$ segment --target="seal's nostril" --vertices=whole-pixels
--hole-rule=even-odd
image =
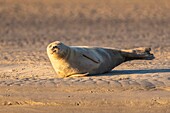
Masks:
[[[58,48],[58,46],[53,46],[52,49]]]

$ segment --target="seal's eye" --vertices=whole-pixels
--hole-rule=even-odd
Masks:
[[[53,47],[51,46],[53,45],[49,45],[49,48]]]

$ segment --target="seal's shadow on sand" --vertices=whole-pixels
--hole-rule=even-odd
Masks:
[[[128,74],[126,75],[131,74],[147,74],[151,73],[149,74],[153,73],[151,74],[156,73],[166,73],[170,72],[170,69],[147,69],[149,70],[146,69],[144,70],[112,70],[111,72],[102,74],[94,75],[89,75],[92,76],[111,76],[120,75],[124,75]]]

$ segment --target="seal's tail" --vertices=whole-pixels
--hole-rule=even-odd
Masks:
[[[132,49],[122,50],[120,51],[123,56],[125,57],[125,61],[135,60],[140,59],[147,60],[151,60],[155,58],[153,54],[150,53],[151,49],[152,48],[148,48],[143,47],[139,48],[136,48]]]

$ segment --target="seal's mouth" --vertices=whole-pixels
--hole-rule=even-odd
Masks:
[[[53,46],[51,50],[52,51],[51,54],[57,53],[59,51],[59,47],[57,46]]]
[[[54,50],[50,53],[52,54],[56,53],[56,50]]]

